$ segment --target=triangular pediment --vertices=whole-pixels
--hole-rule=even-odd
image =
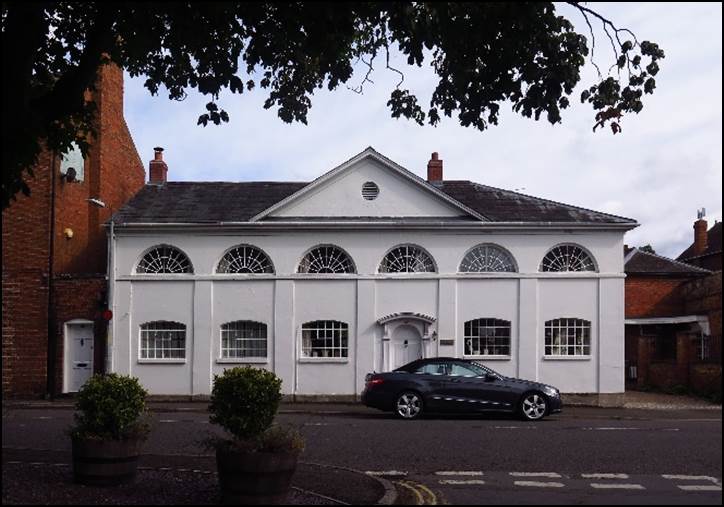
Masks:
[[[419,177],[383,156],[370,147],[356,156],[318,178],[303,188],[253,218],[252,221],[282,219],[308,220],[369,218],[452,219],[464,219],[486,220],[480,214],[468,208]]]

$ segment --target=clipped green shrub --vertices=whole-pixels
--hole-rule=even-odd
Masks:
[[[272,372],[247,366],[228,369],[221,375],[215,375],[209,408],[211,414],[210,421],[221,426],[239,440],[257,439],[267,430],[271,427],[281,399],[281,387],[282,381]]]
[[[95,374],[80,389],[76,403],[75,424],[71,431],[71,435],[82,438],[91,438],[121,440],[146,437],[149,428],[143,417],[146,413],[146,400],[147,392],[136,377],[112,373],[105,375]]]

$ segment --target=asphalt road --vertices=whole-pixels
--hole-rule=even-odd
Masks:
[[[713,411],[645,411],[589,409],[572,409],[534,424],[504,417],[429,417],[419,421],[402,421],[372,410],[346,414],[280,414],[279,422],[299,426],[307,441],[303,461],[342,466],[377,474],[395,481],[407,500],[418,503],[457,503],[480,504],[524,503],[721,504],[722,450],[721,413]],[[213,468],[212,452],[203,446],[203,439],[220,432],[203,413],[154,413],[153,431],[144,451],[151,456],[171,458],[200,467]],[[3,458],[47,451],[68,452],[71,445],[64,431],[72,422],[72,411],[10,409],[3,414]]]

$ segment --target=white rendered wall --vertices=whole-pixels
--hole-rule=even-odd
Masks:
[[[412,311],[434,316],[437,341],[429,343],[431,355],[463,357],[464,322],[476,318],[497,318],[511,321],[511,357],[482,361],[506,375],[553,383],[564,392],[623,393],[623,236],[622,232],[493,233],[442,231],[351,231],[319,232],[289,231],[277,234],[131,233],[122,230],[116,240],[111,359],[113,371],[135,374],[153,394],[209,394],[213,375],[238,364],[220,361],[220,325],[233,320],[252,320],[267,324],[269,358],[252,365],[271,369],[281,377],[285,394],[357,394],[363,389],[365,373],[382,368],[382,328],[376,320],[394,312]],[[138,359],[139,325],[153,320],[172,320],[187,324],[187,359],[181,364],[146,363]],[[340,320],[350,325],[349,355],[346,361],[313,362],[300,360],[301,324],[314,320]],[[543,358],[543,325],[546,320],[564,317],[583,318],[592,322],[590,359],[554,360]],[[357,275],[296,275],[297,264],[306,251],[319,243],[337,244],[349,253],[357,268]],[[419,244],[432,255],[438,267],[438,274],[403,275],[377,274],[379,263],[388,250],[401,243]],[[215,266],[226,250],[240,243],[256,245],[268,254],[277,270],[274,275],[215,275]],[[467,250],[480,243],[497,243],[513,254],[520,273],[490,274],[457,274],[459,264]],[[177,246],[189,256],[195,271],[193,275],[135,275],[133,269],[144,251],[160,243]],[[542,258],[549,249],[559,243],[577,243],[592,253],[600,272],[596,273],[537,273]],[[454,346],[440,346],[440,340],[455,339]]]

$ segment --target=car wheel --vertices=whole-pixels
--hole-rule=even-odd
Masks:
[[[410,420],[418,418],[423,413],[423,401],[421,395],[415,392],[407,391],[398,396],[395,405],[395,412],[397,416],[403,419]]]
[[[547,414],[547,401],[544,395],[538,392],[531,392],[525,394],[521,400],[519,410],[522,417],[526,420],[533,421],[542,419]]]

